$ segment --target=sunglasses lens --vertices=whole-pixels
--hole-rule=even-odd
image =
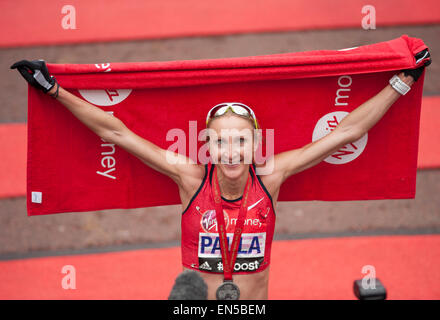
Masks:
[[[228,106],[221,106],[213,110],[212,114],[214,115],[212,116],[220,116],[227,112],[228,108]]]

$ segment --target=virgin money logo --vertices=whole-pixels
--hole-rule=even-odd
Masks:
[[[89,90],[79,89],[78,91],[83,98],[89,102],[95,105],[102,106],[110,106],[115,105],[123,101],[129,96],[133,89],[116,89],[94,90]]]
[[[206,231],[206,232],[213,231],[217,231],[217,226],[216,211],[214,210],[207,210],[202,216],[201,221],[200,221],[202,229]],[[223,210],[226,228],[227,230],[229,223],[229,218],[227,213]]]
[[[344,146],[334,153],[325,159],[324,161],[331,164],[344,164],[354,160],[362,153],[366,146],[368,138],[368,133],[367,133],[358,140]],[[313,132],[312,141],[316,141],[322,138],[328,134],[335,129],[345,116],[349,114],[348,112],[340,111],[336,111],[327,114],[318,120]]]

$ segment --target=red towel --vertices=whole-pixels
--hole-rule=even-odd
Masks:
[[[56,77],[61,86],[119,118],[135,133],[165,149],[177,141],[166,141],[167,132],[173,128],[185,133],[187,141],[186,155],[198,160],[190,150],[193,145],[202,146],[193,135],[189,136],[190,121],[196,121],[198,132],[204,128],[206,113],[215,104],[227,101],[242,102],[252,106],[263,129],[274,129],[275,153],[301,147],[319,137],[319,132],[330,132],[341,118],[377,93],[388,84],[388,79],[402,69],[416,67],[415,54],[428,47],[421,40],[404,35],[394,40],[342,50],[326,50],[248,57],[221,59],[134,63],[66,64],[48,64],[49,71]],[[28,121],[27,206],[29,215],[90,211],[117,208],[133,208],[176,204],[180,203],[178,189],[172,180],[150,168],[121,148],[106,143],[85,126],[57,101],[29,86]],[[281,186],[279,201],[312,200],[349,200],[414,198],[415,192],[420,111],[424,77],[421,77],[408,94],[400,98],[377,124],[360,140],[343,148],[316,166],[291,177]]]

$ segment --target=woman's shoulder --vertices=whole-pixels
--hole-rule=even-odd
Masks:
[[[194,163],[186,166],[184,171],[181,174],[182,180],[192,181],[196,184],[200,184],[200,182],[204,179],[207,169],[207,165],[205,164]]]
[[[254,163],[255,172],[264,188],[270,195],[275,202],[277,199],[280,187],[282,183],[282,177],[275,167],[275,157],[271,157],[262,163]]]
[[[192,164],[187,166],[184,173],[182,173],[179,184],[179,192],[183,208],[187,208],[191,200],[202,186],[204,184],[207,171],[207,165],[203,164]]]

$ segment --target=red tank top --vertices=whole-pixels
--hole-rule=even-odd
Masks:
[[[205,175],[201,184],[182,214],[181,227],[181,242],[182,262],[184,267],[198,270],[204,272],[223,273],[223,267],[216,219],[215,206],[212,194],[212,174],[215,165],[210,162],[205,165]],[[270,264],[270,255],[275,223],[275,214],[271,197],[259,177],[255,173],[255,164],[248,167],[252,178],[248,201],[249,205],[239,246],[238,254],[234,267],[234,274],[240,274],[263,271]],[[222,197],[222,203],[229,246],[231,245],[234,230],[241,203],[242,197],[234,200],[228,200]]]

